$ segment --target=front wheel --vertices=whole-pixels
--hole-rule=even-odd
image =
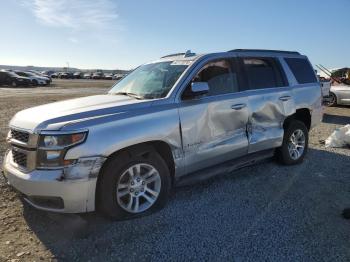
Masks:
[[[152,212],[164,206],[167,200],[170,190],[171,182],[169,170],[167,165],[160,155],[154,149],[150,149],[146,152],[141,154],[125,152],[109,160],[103,168],[98,186],[97,197],[98,195],[97,208],[109,217],[120,220],[144,215]]]
[[[283,142],[282,146],[278,149],[276,153],[278,159],[282,164],[289,165],[297,164],[302,162],[304,158],[308,148],[308,130],[303,122],[296,120],[294,120],[289,123],[285,129],[284,135]]]

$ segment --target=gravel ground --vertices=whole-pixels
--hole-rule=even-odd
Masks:
[[[80,215],[68,215],[49,213],[36,210],[24,203],[0,179],[0,261],[13,259],[23,261],[55,260],[62,261],[129,261],[136,260],[181,261],[185,260],[208,261],[227,260],[234,261],[350,261],[350,222],[341,217],[342,208],[350,207],[350,149],[325,149],[322,140],[326,139],[335,128],[350,123],[350,107],[325,108],[324,122],[310,133],[310,149],[303,164],[290,167],[281,166],[270,160],[263,163],[236,171],[231,174],[224,174],[193,186],[176,188],[167,206],[159,212],[147,217],[127,221],[115,222],[106,219],[95,213]],[[63,81],[54,81],[55,88],[37,88],[33,94],[30,90],[0,88],[0,154],[4,153],[7,124],[16,111],[32,106],[74,97],[104,92],[111,83],[95,81],[85,85],[83,82]],[[82,85],[77,88],[72,88],[78,83]]]

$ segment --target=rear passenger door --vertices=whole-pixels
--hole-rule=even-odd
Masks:
[[[248,152],[251,153],[281,146],[284,132],[283,127],[283,123],[287,116],[292,115],[295,111],[295,107],[291,88],[289,87],[288,82],[278,58],[266,57],[240,57],[240,65],[243,71],[245,78],[245,84],[248,101],[249,115],[247,128],[248,142]]]

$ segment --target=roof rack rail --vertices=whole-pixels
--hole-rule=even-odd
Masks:
[[[165,58],[175,56],[185,55],[185,53],[173,53],[175,54],[170,54],[162,57],[160,58]]]
[[[258,49],[235,49],[227,51],[230,52],[256,52],[277,53],[294,54],[300,55],[300,53],[296,51],[291,51],[275,50]]]
[[[160,58],[164,58],[176,56],[183,56],[184,58],[186,57],[195,56],[196,54],[191,52],[191,50],[188,50],[184,53],[178,53],[170,54],[162,57]]]

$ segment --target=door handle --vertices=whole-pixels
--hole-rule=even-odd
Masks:
[[[231,109],[238,110],[242,109],[242,108],[246,107],[246,104],[234,104],[236,105],[232,105],[231,108]]]
[[[291,99],[291,96],[283,96],[279,98],[281,101],[287,101]]]

